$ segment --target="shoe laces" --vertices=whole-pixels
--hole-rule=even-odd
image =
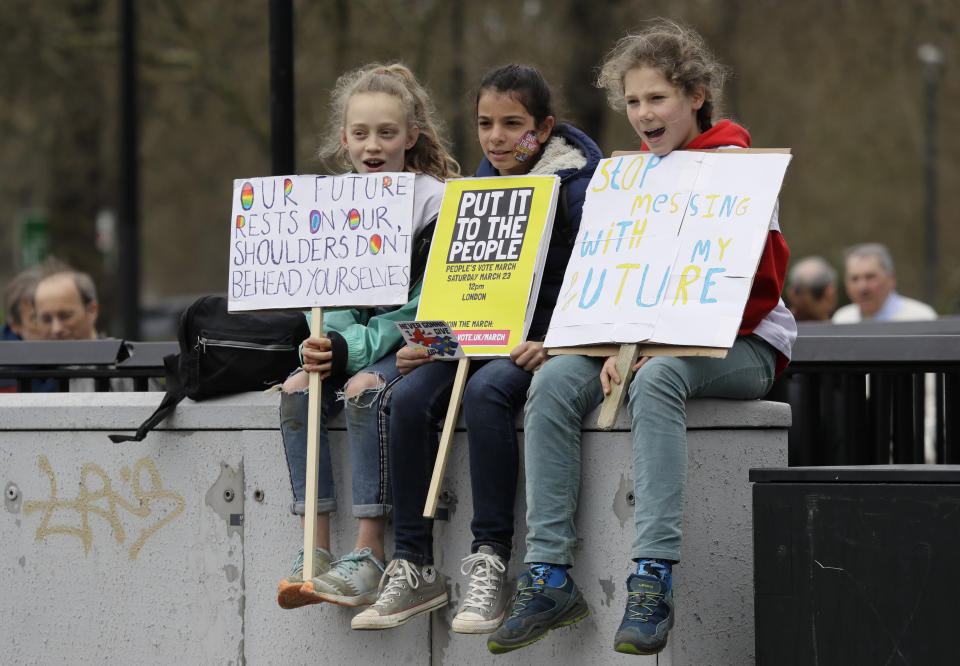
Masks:
[[[387,581],[378,597],[377,604],[389,601],[391,597],[399,597],[406,588],[415,589],[419,587],[420,577],[415,566],[406,560],[400,559],[395,559],[390,564],[383,575]]]
[[[546,586],[546,579],[548,578],[551,567],[548,565],[535,565],[530,567],[531,579],[531,584],[523,587],[518,586],[517,593],[511,613],[510,618],[523,614],[527,606]]]
[[[497,590],[502,582],[502,576],[506,571],[506,565],[502,558],[496,555],[477,552],[465,557],[460,572],[465,575],[469,573],[471,577],[466,597],[463,603],[463,607],[483,607],[495,602]]]
[[[295,561],[292,573],[302,572],[303,568],[304,553],[302,545],[298,551],[297,557]],[[316,546],[314,559],[315,563],[323,554],[320,548]]]
[[[332,563],[331,572],[336,571],[342,571],[345,576],[355,573],[360,567],[362,562],[368,559],[372,551],[368,546],[355,550],[343,556]]]
[[[302,547],[300,547],[294,565],[292,572],[294,574],[301,570],[302,573],[303,566],[304,552]]]
[[[626,607],[626,615],[628,620],[647,621],[652,614],[658,609],[660,602],[664,597],[664,594],[650,591],[630,591],[628,595]]]

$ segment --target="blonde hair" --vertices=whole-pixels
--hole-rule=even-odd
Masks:
[[[417,141],[404,155],[404,167],[409,171],[426,174],[442,179],[460,175],[460,166],[450,154],[446,141],[442,135],[442,127],[427,91],[416,79],[411,70],[402,64],[383,65],[374,63],[363,66],[339,77],[331,94],[331,111],[327,135],[320,150],[321,156],[335,162],[337,167],[349,169],[353,166],[341,139],[341,134],[345,127],[347,106],[354,94],[381,92],[394,96],[400,101],[405,113],[408,128],[417,127],[420,132]]]
[[[609,103],[614,109],[621,110],[625,109],[624,77],[628,71],[637,67],[648,66],[660,71],[671,84],[691,97],[701,87],[705,93],[705,102],[696,114],[700,132],[712,128],[714,113],[718,113],[722,90],[728,71],[716,58],[706,45],[701,35],[691,28],[670,20],[654,18],[644,30],[621,38],[604,59],[596,85],[606,90]]]

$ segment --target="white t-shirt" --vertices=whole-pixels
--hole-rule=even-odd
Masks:
[[[411,237],[416,238],[420,232],[431,222],[435,220],[439,212],[444,190],[444,182],[426,174],[415,174],[414,197]]]

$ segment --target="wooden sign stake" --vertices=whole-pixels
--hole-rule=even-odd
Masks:
[[[319,474],[318,463],[318,456],[320,425],[321,385],[320,375],[312,371],[309,376],[307,450],[304,529],[303,562],[303,580],[306,581],[313,577],[316,537],[318,478]],[[323,312],[321,307],[312,307],[311,312],[310,337],[321,337],[323,333]]]
[[[597,425],[600,430],[611,430],[615,424],[618,412],[625,398],[626,392],[633,375],[633,367],[636,363],[639,356],[640,348],[639,344],[626,344],[620,346],[615,366],[617,372],[621,380],[619,384],[611,383],[611,391],[604,399],[598,419]]]
[[[439,444],[434,468],[424,510],[423,516],[431,519],[435,516],[440,490],[445,471],[461,401],[465,387],[470,359],[466,357],[459,359],[449,404]]]

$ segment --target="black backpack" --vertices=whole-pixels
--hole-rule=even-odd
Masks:
[[[221,296],[205,296],[192,303],[181,315],[178,332],[180,353],[164,357],[166,393],[156,411],[140,425],[135,435],[108,435],[113,442],[141,441],[147,433],[169,415],[185,396],[198,401],[211,397],[247,391],[262,390],[283,381],[300,363],[298,348],[301,341],[308,337],[310,332],[306,317],[301,312],[276,312],[249,314],[228,314],[227,299]]]

